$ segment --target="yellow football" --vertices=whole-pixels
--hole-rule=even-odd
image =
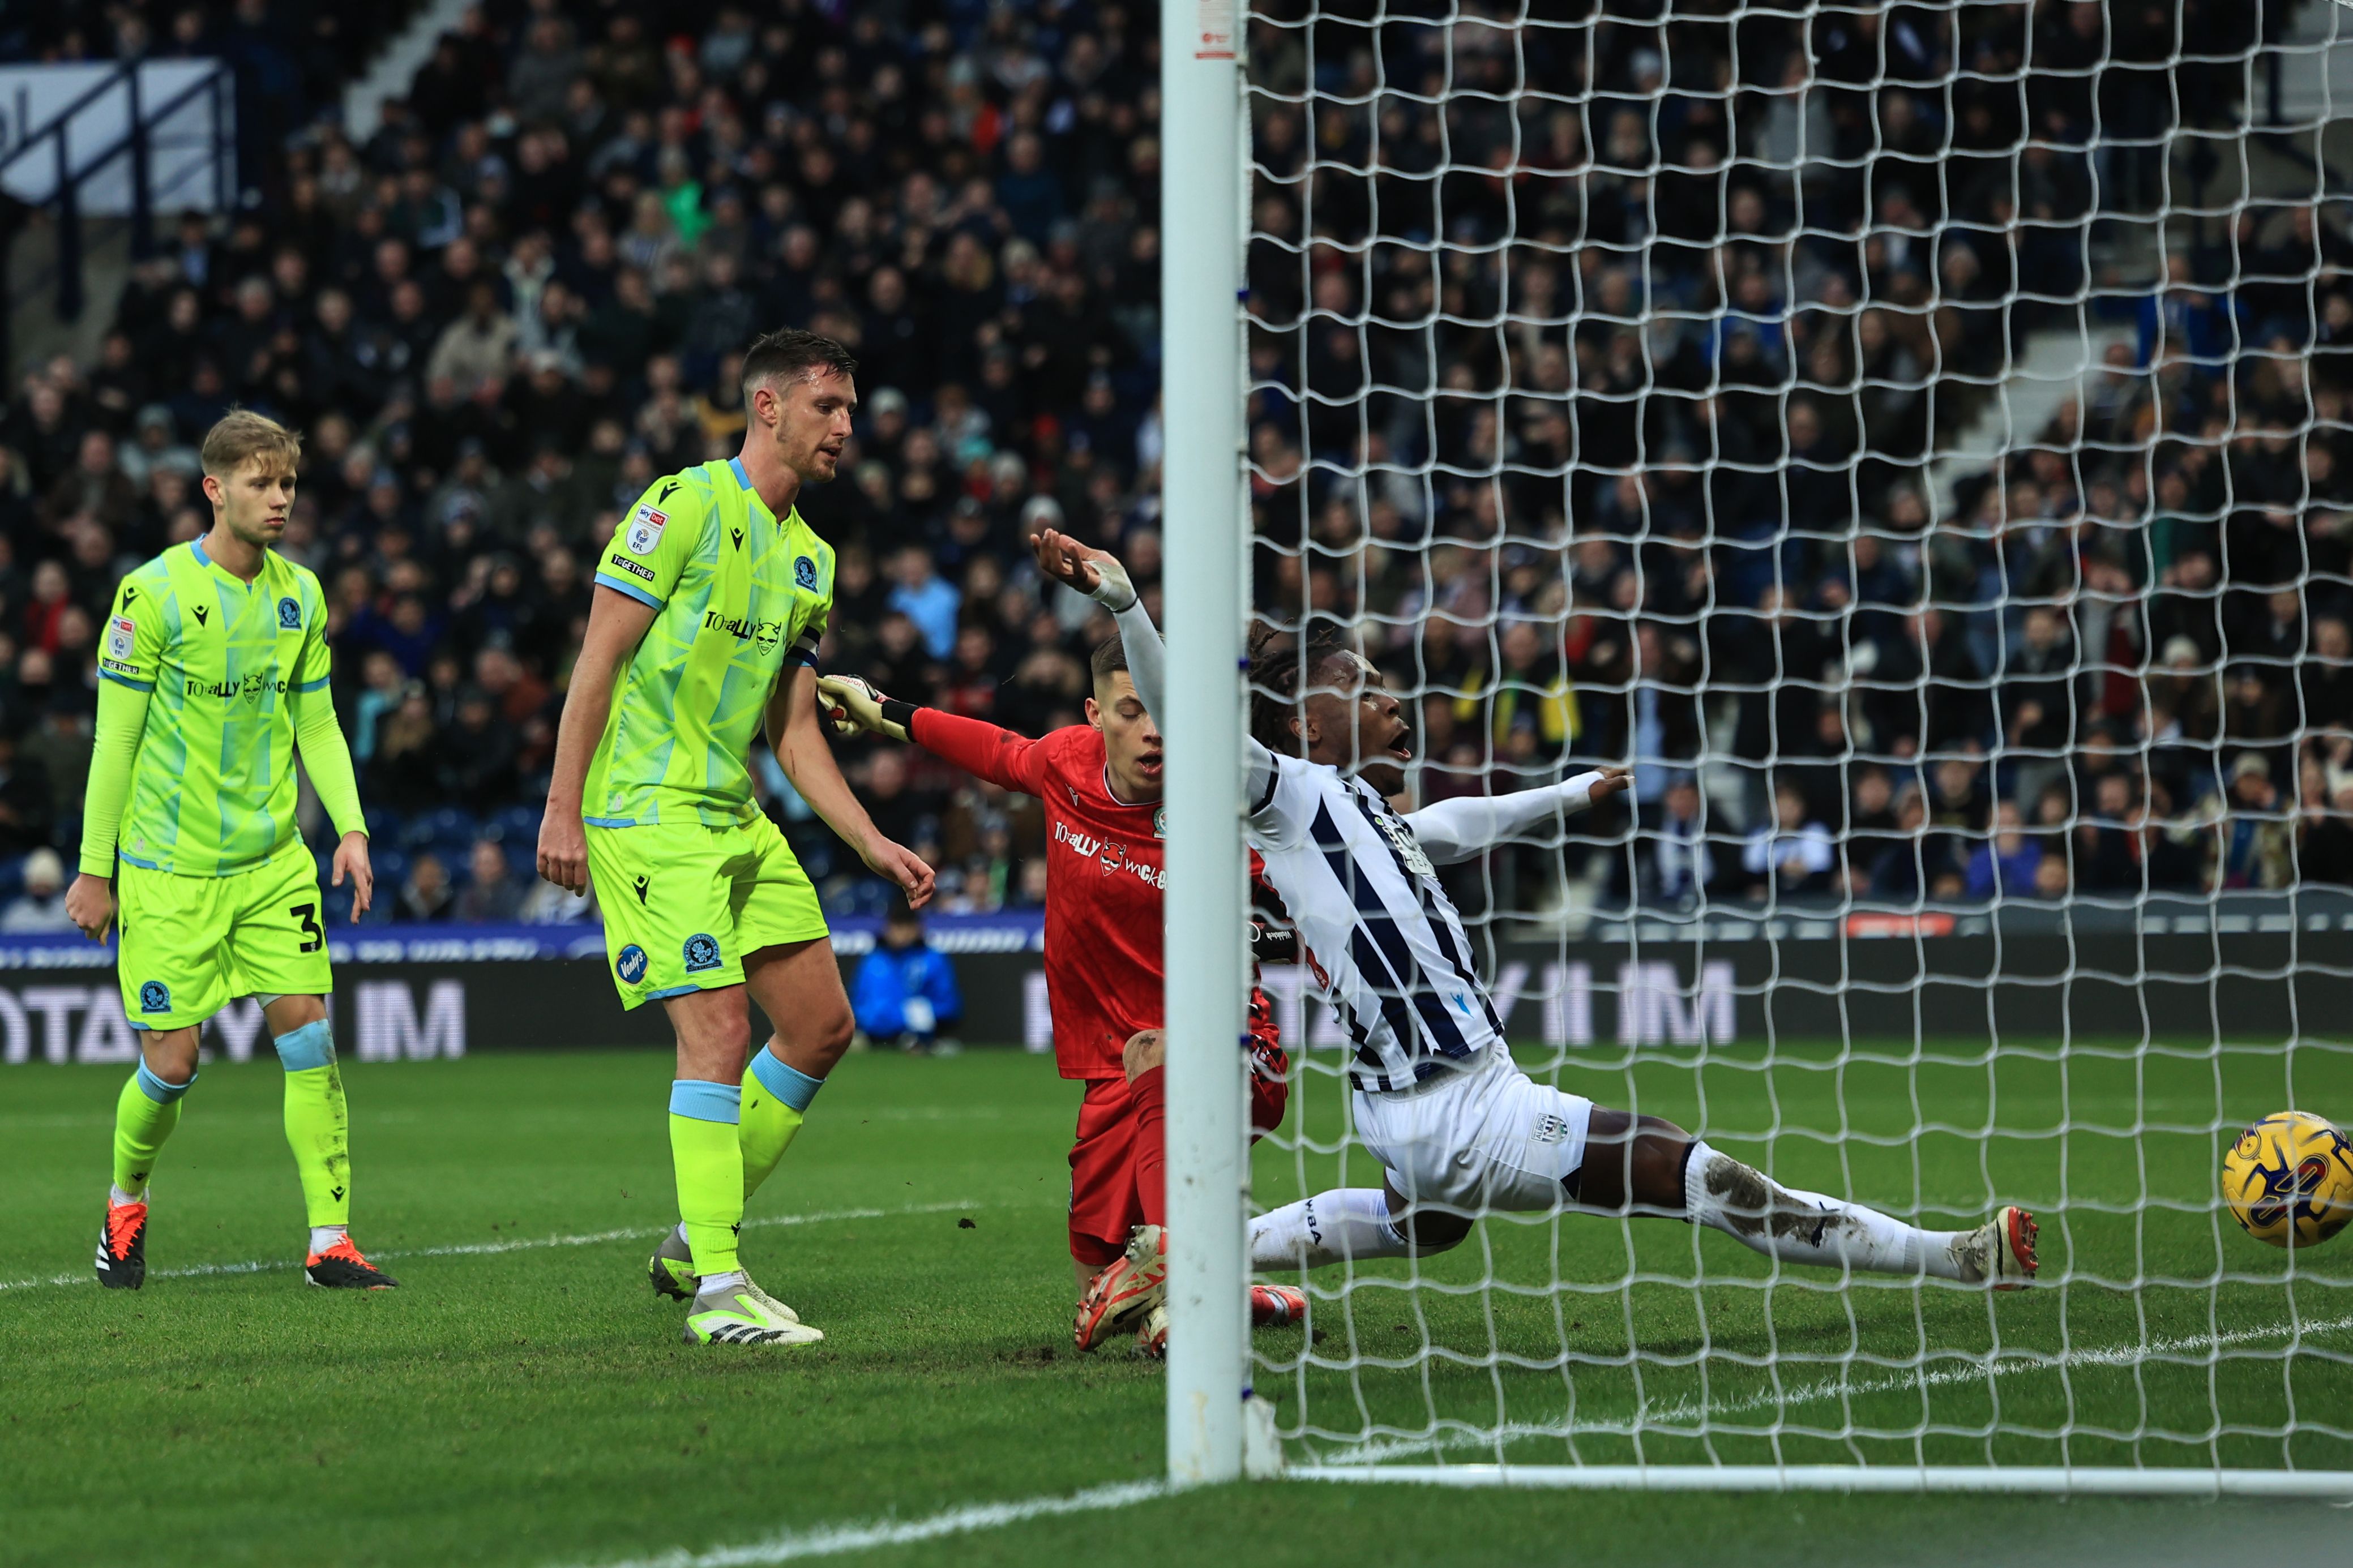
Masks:
[[[2327,1241],[2353,1219],[2353,1145],[2337,1127],[2315,1114],[2291,1110],[2268,1115],[2246,1129],[2224,1154],[2221,1176],[2221,1195],[2249,1235],[2274,1246],[2306,1247]]]

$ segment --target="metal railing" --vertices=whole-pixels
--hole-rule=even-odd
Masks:
[[[33,284],[34,289],[54,281],[56,314],[63,321],[78,320],[87,301],[81,186],[128,155],[132,202],[128,220],[132,258],[143,260],[154,248],[154,210],[159,194],[152,189],[151,141],[154,129],[201,98],[211,98],[212,166],[217,193],[235,190],[234,76],[226,61],[213,61],[213,70],[150,108],[146,103],[139,62],[123,62],[0,156],[0,183],[20,165],[42,157],[54,160],[54,184],[47,197],[31,204],[8,203],[5,222],[0,220],[0,265],[5,263],[28,212],[47,209],[55,213],[56,253],[50,271]],[[88,110],[117,91],[128,97],[123,132],[98,151],[78,158],[71,136],[76,121]],[[0,365],[8,363],[8,333],[20,297],[12,291],[0,316]]]

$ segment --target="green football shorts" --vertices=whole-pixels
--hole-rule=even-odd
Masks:
[[[602,913],[612,974],[625,1008],[691,992],[742,984],[744,956],[765,948],[825,937],[828,930],[813,885],[774,824],[763,816],[747,825],[720,827],[665,823],[585,829],[590,874]]]
[[[232,1000],[257,994],[326,995],[332,986],[317,868],[311,851],[297,838],[253,868],[220,877],[180,875],[122,862],[118,864],[119,931],[118,974],[126,1017],[134,1029],[172,1029],[202,1024]]]

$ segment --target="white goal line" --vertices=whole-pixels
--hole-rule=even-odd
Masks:
[[[1459,1487],[1675,1491],[1767,1491],[1808,1490],[1879,1493],[1965,1492],[2083,1495],[2353,1499],[2353,1472],[2178,1468],[1833,1465],[1676,1465],[1523,1466],[1476,1464],[1382,1467],[1312,1466],[1287,1468],[1285,1478],[1315,1481],[1403,1483]]]
[[[1165,1482],[1154,1480],[1113,1483],[1070,1494],[1003,1502],[965,1504],[908,1521],[889,1520],[817,1526],[804,1531],[779,1533],[761,1542],[695,1552],[683,1550],[604,1564],[600,1568],[742,1568],[923,1542],[956,1535],[1006,1527],[1038,1519],[1126,1508],[1168,1496],[1172,1489]]]

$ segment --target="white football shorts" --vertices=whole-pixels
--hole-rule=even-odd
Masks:
[[[1593,1101],[1535,1082],[1502,1049],[1488,1049],[1478,1067],[1436,1077],[1409,1089],[1385,1092],[1358,1089],[1354,1098],[1356,1131],[1366,1146],[1387,1168],[1395,1189],[1410,1199],[1464,1210],[1546,1211],[1560,1207],[1569,1200],[1562,1182],[1581,1170]]]

